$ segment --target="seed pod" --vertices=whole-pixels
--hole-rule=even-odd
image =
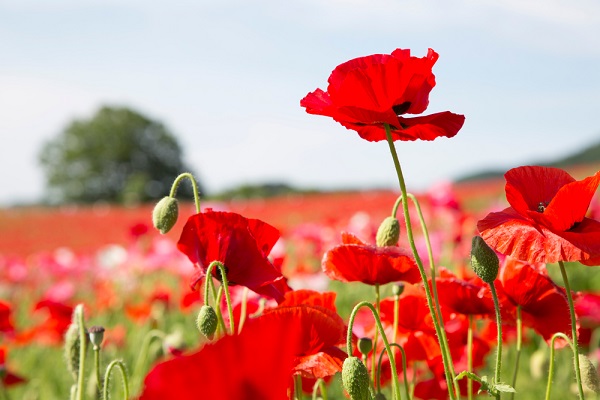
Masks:
[[[178,204],[177,199],[169,196],[166,196],[157,203],[153,209],[152,218],[154,227],[159,230],[161,234],[165,234],[170,231],[177,221],[178,217]]]
[[[93,326],[88,329],[88,335],[90,339],[90,341],[94,347],[94,350],[99,349],[103,341],[104,336],[105,328],[101,326]]]
[[[384,219],[384,220],[380,225],[377,232],[376,237],[376,243],[378,247],[397,246],[400,235],[400,225],[398,220],[394,217],[391,216]]]
[[[368,371],[366,367],[358,357],[349,357],[344,360],[342,371],[342,380],[343,386],[350,396],[351,400],[369,400],[370,398],[369,390],[370,380]]]
[[[492,285],[498,274],[499,266],[499,260],[496,254],[485,242],[480,236],[475,236],[472,241],[471,260],[471,266],[478,277],[479,277],[485,282]]]
[[[369,338],[367,337],[363,337],[358,339],[357,346],[359,350],[362,354],[366,356],[372,350],[373,346],[373,341]]]
[[[210,340],[212,340],[216,331],[218,322],[218,318],[216,313],[212,306],[207,305],[203,305],[200,310],[196,322],[198,330],[206,337]]]

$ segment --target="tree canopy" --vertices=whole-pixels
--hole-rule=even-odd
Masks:
[[[45,143],[39,155],[40,162],[45,171],[48,190],[48,199],[52,202],[69,202],[88,203],[100,201],[127,203],[154,200],[168,195],[173,180],[182,172],[192,172],[182,159],[182,150],[177,140],[163,124],[128,108],[103,106],[89,119],[79,119],[72,122],[55,138]],[[181,185],[178,191],[178,198],[191,198],[192,191],[189,185]]]

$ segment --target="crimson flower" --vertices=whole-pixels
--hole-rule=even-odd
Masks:
[[[359,281],[369,285],[382,284],[398,281],[413,283],[419,282],[421,278],[413,258],[409,253],[396,246],[379,247],[374,245],[367,245],[351,233],[342,233],[342,244],[334,247],[326,252],[322,260],[322,268],[326,275],[333,279],[345,282]]]
[[[445,268],[440,268],[440,278],[436,279],[436,283],[439,301],[442,309],[448,309],[454,312],[464,315],[494,315],[495,311],[491,294],[482,281],[474,279],[468,280],[461,279]],[[431,287],[431,278],[429,282]]]
[[[498,278],[495,283],[501,303],[501,308],[503,312],[503,319],[509,321],[516,321],[516,306],[520,307],[524,327],[528,326],[540,334],[545,340],[549,341],[554,333],[560,332],[571,336],[571,322],[568,304],[564,289],[556,285],[547,274],[544,264],[530,264],[507,256],[500,270]]]
[[[427,109],[429,93],[436,83],[432,68],[438,58],[438,54],[430,48],[426,57],[421,58],[410,56],[410,50],[397,49],[390,54],[377,54],[358,58],[345,62],[334,69],[329,78],[327,92],[317,89],[302,99],[300,104],[309,113],[331,117],[348,129],[356,130],[363,139],[370,141],[386,140],[384,124],[389,124],[393,141],[433,140],[439,136],[454,137],[464,123],[464,116],[446,112],[406,119],[403,114],[421,114]]]
[[[247,322],[241,334],[223,337],[216,342],[207,344],[200,350],[192,354],[178,357],[156,365],[145,378],[145,386],[140,400],[176,399],[181,400],[192,400],[200,398],[213,399],[228,399],[251,400],[257,399],[274,400],[288,399],[287,392],[296,355],[301,347],[302,326],[300,320],[286,319],[284,323],[274,316],[264,316]]]
[[[14,326],[12,322],[11,316],[12,310],[11,304],[0,299],[0,333],[14,333]]]
[[[578,182],[566,172],[556,168],[533,166],[525,166],[512,169],[505,174],[506,182],[506,196],[510,206],[503,211],[491,213],[478,223],[478,229],[482,237],[490,247],[499,252],[530,263],[552,263],[560,261],[579,261],[587,265],[600,265],[600,222],[586,217],[587,210],[600,182],[600,171]]]
[[[17,335],[16,340],[19,343],[28,343],[33,340],[56,345],[63,343],[64,335],[72,321],[73,307],[70,305],[48,299],[41,299],[34,307],[34,313],[46,313],[46,318],[35,326]]]
[[[271,225],[257,219],[249,219],[235,213],[227,212],[219,212],[208,209],[189,218],[184,227],[177,246],[179,250],[187,256],[197,269],[192,281],[192,288],[197,289],[200,282],[205,276],[209,264],[214,261],[219,261],[224,264],[229,283],[233,285],[237,284],[245,286],[257,293],[282,301],[284,293],[290,289],[281,273],[267,258],[271,250],[279,238],[279,231]],[[213,276],[219,278],[218,268],[213,268]]]
[[[0,386],[6,386],[6,387],[14,385],[25,382],[26,380],[20,376],[13,373],[6,367],[6,349],[4,346],[0,346],[0,379],[2,382]]]

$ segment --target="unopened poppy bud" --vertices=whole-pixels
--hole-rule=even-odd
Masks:
[[[101,326],[93,326],[88,329],[88,335],[90,339],[90,341],[94,347],[94,350],[97,350],[101,345],[103,341],[104,336],[105,328]]]
[[[497,255],[485,242],[480,236],[475,236],[472,241],[471,260],[471,265],[476,275],[482,279],[485,282],[492,285],[498,274],[499,266],[499,260]]]
[[[152,218],[154,227],[159,230],[161,234],[165,234],[170,231],[177,221],[178,217],[178,201],[174,197],[166,196],[157,203],[153,209]]]
[[[65,334],[64,354],[67,367],[67,369],[71,374],[76,382],[78,378],[79,365],[80,349],[80,342],[79,329],[77,323],[71,323],[68,328]]]
[[[589,358],[582,354],[579,354],[579,360],[581,375],[581,379],[584,385],[595,393],[600,393],[600,382],[597,371],[595,367]]]
[[[368,400],[370,397],[369,389],[370,381],[368,370],[361,360],[357,357],[349,357],[344,360],[342,371],[342,381],[344,389],[347,391],[352,400]]]
[[[402,282],[395,284],[392,287],[392,291],[394,296],[400,296],[404,291],[405,287],[404,283],[400,283]]]
[[[363,337],[358,339],[357,346],[359,350],[362,354],[366,356],[371,351],[373,347],[373,343],[371,339],[367,337]]]
[[[376,243],[378,247],[396,246],[400,237],[400,225],[398,220],[394,217],[389,216],[381,223],[378,229],[376,236]]]
[[[203,305],[200,310],[196,322],[198,330],[206,337],[210,340],[212,340],[216,331],[217,326],[218,322],[218,318],[216,313],[212,306],[207,305]]]

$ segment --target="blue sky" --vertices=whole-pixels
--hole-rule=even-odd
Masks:
[[[495,167],[506,169],[534,161],[542,161],[573,152],[600,139],[600,3],[596,0],[391,1],[371,0],[225,0],[215,1],[61,0],[0,1],[0,157],[1,178],[0,205],[39,199],[44,191],[44,175],[36,160],[43,142],[55,136],[74,118],[88,118],[103,104],[129,106],[166,124],[179,138],[187,158],[208,190],[213,192],[241,184],[283,180],[296,185],[326,188],[382,186],[396,188],[396,179],[386,143],[368,143],[330,119],[306,114],[299,104],[301,98],[318,87],[325,89],[331,69],[349,59],[375,53],[389,53],[396,48],[410,48],[415,56],[424,56],[431,47],[441,55],[434,69],[437,85],[431,93],[428,113],[449,110],[467,116],[464,127],[455,138],[430,142],[396,143],[410,191],[477,170]]]

